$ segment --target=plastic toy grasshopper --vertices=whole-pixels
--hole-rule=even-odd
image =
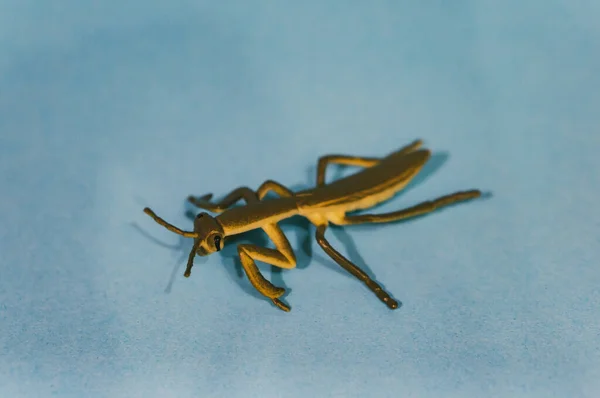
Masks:
[[[263,295],[268,298],[281,310],[290,311],[289,307],[278,299],[285,293],[285,289],[275,286],[264,278],[254,261],[261,261],[281,268],[290,269],[296,267],[296,258],[289,242],[277,223],[282,220],[297,215],[305,217],[316,227],[316,239],[321,248],[337,263],[361,281],[382,301],[391,309],[397,309],[398,303],[362,270],[334,249],[324,236],[329,224],[344,225],[391,222],[425,214],[454,203],[480,197],[482,192],[475,190],[458,192],[391,213],[351,215],[347,213],[369,208],[389,199],[404,188],[430,158],[430,150],[420,149],[422,141],[418,140],[382,158],[330,155],[321,157],[318,162],[316,187],[295,193],[281,184],[268,179],[255,192],[246,186],[235,189],[218,203],[211,202],[212,193],[198,198],[191,196],[187,200],[199,208],[220,214],[214,217],[203,211],[195,217],[193,232],[184,231],[168,223],[147,207],[143,210],[157,222],[171,231],[195,240],[189,256],[184,276],[189,278],[195,255],[205,256],[221,250],[227,237],[259,228],[263,230],[275,244],[276,250],[249,244],[238,244],[238,251],[242,266],[251,284]],[[364,167],[359,172],[328,184],[324,183],[326,167],[331,163]],[[280,198],[262,200],[270,190],[276,193]],[[231,207],[240,199],[247,201],[245,206]]]

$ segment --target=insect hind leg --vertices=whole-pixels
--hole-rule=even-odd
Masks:
[[[481,191],[477,190],[470,190],[468,191],[462,191],[440,197],[434,200],[426,201],[405,209],[399,210],[394,212],[379,214],[365,214],[349,216],[347,215],[342,219],[340,225],[346,225],[370,223],[385,223],[397,221],[418,216],[423,215],[453,204],[474,199],[481,196]]]
[[[369,157],[364,157],[344,155],[334,154],[326,155],[319,158],[317,166],[317,172],[316,185],[321,186],[325,185],[325,177],[327,166],[330,164],[336,164],[348,166],[355,166],[367,168],[375,165],[381,161],[381,158]],[[418,139],[396,151],[397,155],[409,153],[419,148],[422,144],[422,140]]]
[[[331,155],[326,155],[319,158],[317,166],[316,186],[321,186],[325,185],[325,178],[327,166],[330,164],[336,164],[348,166],[355,166],[367,168],[375,165],[381,160],[378,158],[353,156],[330,154]]]

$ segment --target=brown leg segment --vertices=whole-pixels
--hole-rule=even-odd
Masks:
[[[257,198],[261,201],[270,190],[283,197],[293,196],[293,192],[283,185],[272,180],[267,180],[260,186],[256,192],[247,187],[240,187],[234,190],[227,195],[220,201],[216,203],[210,202],[213,194],[207,194],[200,197],[189,196],[188,201],[197,207],[206,210],[216,213],[221,213],[242,199],[249,203],[255,202]]]
[[[319,159],[317,167],[317,178],[316,185],[321,186],[325,185],[325,179],[326,169],[329,164],[337,164],[349,166],[371,167],[378,163],[381,159],[369,157],[361,157],[341,155],[336,155],[332,154],[323,156]]]
[[[267,248],[249,244],[242,244],[238,245],[238,251],[242,265],[251,283],[262,294],[269,299],[279,308],[285,311],[290,311],[289,307],[278,299],[286,292],[284,288],[276,287],[264,278],[256,265],[255,261],[261,261],[282,268],[290,269],[296,267],[296,258],[289,242],[277,224],[271,224],[262,228],[274,243],[277,249]]]
[[[289,242],[277,224],[270,224],[261,228],[274,243],[277,249],[266,248],[249,244],[238,244],[238,253],[245,272],[252,285],[263,295],[268,298],[279,308],[284,311],[290,311],[290,307],[278,299],[286,292],[283,288],[274,286],[271,282],[265,279],[256,265],[255,261],[261,261],[282,268],[290,269],[296,267],[296,258]],[[260,186],[256,192],[247,187],[241,187],[234,190],[218,203],[210,203],[211,193],[200,198],[189,197],[188,201],[200,208],[217,213],[223,212],[242,198],[249,204],[263,199],[268,192],[272,191],[281,196],[292,196],[293,192],[281,184],[271,180],[267,180]]]
[[[480,190],[470,190],[458,192],[438,198],[434,200],[423,202],[408,208],[393,212],[381,214],[365,214],[350,216],[346,216],[340,225],[346,225],[370,223],[386,223],[426,214],[455,203],[470,200],[481,196]]]
[[[262,200],[266,195],[269,191],[273,191],[278,195],[282,197],[290,197],[295,195],[290,189],[279,183],[275,181],[271,180],[267,180],[258,188],[257,193],[259,199]]]
[[[324,235],[328,225],[322,225],[317,227],[316,238],[318,243],[327,254],[337,263],[347,271],[361,281],[383,302],[391,309],[395,309],[398,308],[398,303],[386,292],[361,269],[346,258],[333,248],[329,242],[326,239]]]
[[[325,179],[326,169],[329,164],[337,164],[349,166],[371,167],[378,163],[381,159],[372,157],[363,157],[331,154],[323,156],[319,159],[317,169],[317,181],[316,185],[319,186],[325,185]],[[396,152],[401,153],[408,153],[417,149],[422,145],[422,140],[416,140]]]
[[[228,194],[220,201],[216,203],[210,202],[213,194],[207,194],[197,198],[193,196],[189,196],[188,201],[197,207],[206,210],[216,213],[220,213],[232,206],[241,199],[243,199],[248,203],[256,202],[258,200],[256,192],[247,187],[239,187]]]

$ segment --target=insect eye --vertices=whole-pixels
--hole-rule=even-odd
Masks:
[[[221,244],[222,238],[219,236],[215,236],[214,240],[214,244],[216,248],[217,251],[220,251],[221,249]]]

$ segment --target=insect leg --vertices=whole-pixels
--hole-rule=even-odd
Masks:
[[[277,249],[266,248],[250,244],[242,244],[238,245],[238,251],[241,262],[245,272],[252,285],[263,295],[271,300],[277,307],[286,312],[290,311],[290,307],[278,299],[285,293],[285,289],[275,286],[264,278],[256,265],[255,261],[261,261],[282,268],[290,269],[296,267],[296,258],[289,242],[277,224],[270,224],[262,228],[265,232],[274,243]]]
[[[326,239],[324,235],[328,225],[321,225],[317,227],[316,236],[317,242],[330,257],[347,271],[361,281],[383,302],[391,309],[395,309],[398,307],[398,303],[361,269],[346,258],[332,247],[330,243]]]
[[[369,223],[386,223],[426,214],[455,203],[470,200],[481,196],[480,190],[470,190],[468,191],[463,191],[443,196],[434,200],[423,202],[408,208],[393,212],[381,214],[365,214],[349,216],[345,216],[341,225],[345,225]]]
[[[290,189],[279,183],[275,181],[271,180],[267,180],[258,188],[257,193],[259,199],[262,200],[266,195],[269,191],[273,191],[278,195],[282,197],[290,197],[294,195],[294,194]]]
[[[208,194],[198,198],[193,196],[188,196],[188,201],[197,207],[206,210],[216,213],[221,213],[241,199],[243,199],[248,203],[256,202],[258,200],[262,200],[270,190],[281,196],[286,197],[293,196],[293,192],[281,184],[271,180],[267,180],[260,186],[256,192],[247,187],[240,187],[232,191],[219,202],[215,203],[211,202],[212,194]]]
[[[239,187],[228,194],[220,201],[216,203],[211,202],[212,194],[208,194],[198,198],[191,196],[188,197],[188,201],[197,207],[203,209],[216,213],[220,213],[232,206],[241,199],[244,199],[247,203],[256,202],[258,199],[255,192],[247,187]]]
[[[342,155],[330,154],[331,155],[326,155],[319,158],[317,166],[317,180],[316,185],[319,186],[325,185],[325,177],[326,169],[329,164],[336,164],[350,166],[371,167],[378,163],[381,159],[370,157],[362,157]]]
[[[275,244],[276,249],[266,248],[250,244],[238,244],[238,252],[243,268],[251,283],[259,292],[270,299],[279,308],[285,311],[290,311],[290,307],[278,299],[286,292],[283,288],[277,287],[265,279],[256,265],[255,260],[261,261],[278,267],[290,269],[296,267],[296,258],[288,240],[279,226],[275,223],[266,225],[262,229]],[[284,186],[272,180],[266,180],[256,192],[246,187],[240,187],[233,191],[218,203],[214,204],[208,201],[212,195],[206,195],[200,198],[188,197],[189,201],[200,208],[215,212],[222,212],[242,198],[248,203],[256,202],[263,198],[269,191],[273,191],[281,196],[292,196],[293,192]]]
[[[317,169],[317,186],[321,186],[325,184],[325,174],[327,166],[332,163],[349,166],[371,167],[378,163],[381,159],[372,157],[362,157],[343,155],[326,155],[319,158]],[[422,144],[422,140],[416,140],[397,151],[398,154],[407,153],[411,152],[419,148]]]

